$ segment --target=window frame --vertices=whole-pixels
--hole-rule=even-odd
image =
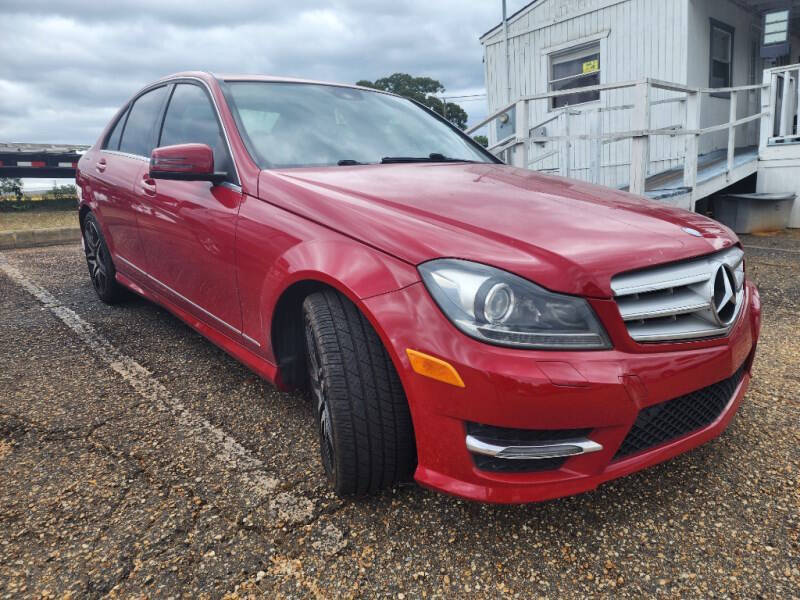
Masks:
[[[238,171],[227,133],[220,117],[217,105],[207,86],[201,80],[187,79],[177,79],[169,81],[172,89],[168,92],[166,101],[162,107],[159,119],[157,121],[158,125],[156,139],[156,147],[160,147],[162,135],[167,113],[176,89],[180,85],[192,85],[201,89],[208,100],[228,152],[229,161],[233,169],[233,173],[228,173],[228,177],[222,182],[236,186],[240,186],[240,180],[238,176]]]
[[[599,84],[602,84],[602,76],[603,64],[601,39],[589,42],[582,43],[552,52],[547,55],[547,92],[557,91],[552,89],[552,84],[570,80],[574,80],[597,75]],[[581,73],[556,79],[553,78],[553,70],[555,65],[569,61],[558,61],[564,57],[571,56],[570,60],[578,60],[595,54],[598,55],[598,70],[587,73]],[[600,91],[595,91],[597,97],[591,100],[555,107],[556,97],[551,97],[548,102],[548,113],[568,107],[582,106],[601,101]],[[565,88],[570,90],[574,89],[576,94],[581,93],[579,88]],[[560,97],[569,97],[565,95]]]
[[[715,61],[713,57],[713,51],[714,39],[713,34],[715,29],[723,31],[729,35],[730,43],[728,69],[728,85],[723,87],[733,87],[734,62],[735,38],[735,28],[714,18],[710,18],[709,29],[709,76],[708,74],[709,87],[714,87],[713,82],[713,65]],[[728,92],[709,93],[710,97],[729,99],[731,94]]]

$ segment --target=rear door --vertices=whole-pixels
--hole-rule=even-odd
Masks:
[[[207,91],[202,85],[186,82],[176,84],[164,114],[158,146],[192,143],[203,143],[211,147],[214,154],[215,171],[228,173],[226,181],[218,185],[203,181],[154,180],[145,172],[135,186],[135,193],[143,208],[139,213],[138,221],[147,259],[147,271],[164,292],[204,321],[237,340],[240,336],[242,319],[237,285],[235,255],[235,228],[242,194],[225,136],[220,124],[215,107]]]
[[[119,269],[127,272],[126,263],[141,264],[144,260],[144,254],[137,226],[137,215],[141,207],[133,192],[135,183],[147,167],[153,143],[156,122],[167,96],[168,87],[162,86],[146,92],[134,100],[130,107],[117,122],[107,138],[94,165],[89,168],[89,173],[96,180],[95,196],[102,226],[106,235],[110,240],[112,254],[122,261],[115,261]]]

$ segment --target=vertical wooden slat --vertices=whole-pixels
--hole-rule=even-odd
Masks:
[[[523,168],[528,168],[529,164],[528,158],[530,142],[529,102],[522,100],[516,103],[515,112],[515,133],[518,143],[514,150],[514,165]]]
[[[790,135],[796,135],[800,134],[800,69],[795,69],[794,74],[794,84],[796,89],[794,110],[792,112],[792,120],[795,124],[795,128],[792,132],[792,125],[789,126],[790,132],[789,130]]]
[[[599,137],[602,132],[602,121],[603,115],[602,111],[598,109],[596,115],[590,118],[590,132],[593,137],[590,142],[590,168],[591,182],[597,184],[601,184],[601,163],[602,141]]]
[[[629,186],[629,192],[636,194],[644,194],[649,160],[648,151],[649,135],[637,135],[631,139],[631,156]],[[642,131],[650,128],[650,88],[649,81],[645,80],[636,84],[634,90],[634,105],[632,119],[633,131]]]
[[[733,125],[737,118],[737,114],[738,92],[732,91],[730,94],[729,117],[728,137],[727,148],[727,180],[730,181],[731,174],[734,166],[735,150],[736,128]]]
[[[789,69],[788,70],[783,71],[783,83],[780,120],[779,129],[779,135],[782,137],[788,135],[791,124],[791,106],[793,98],[791,94],[791,82],[792,80]]]
[[[767,147],[769,140],[773,135],[775,126],[777,94],[777,74],[766,69],[763,74],[763,83],[769,86],[761,89],[761,112],[769,113],[762,117],[760,124],[760,139],[759,146],[761,153]]]
[[[686,137],[684,161],[684,186],[690,189],[693,196],[697,181],[697,168],[699,144],[699,135],[695,134],[689,134],[684,137]],[[686,102],[686,129],[693,130],[698,130],[700,123],[701,98],[700,93],[695,91],[687,93]]]
[[[563,128],[561,146],[561,153],[559,165],[560,169],[560,175],[564,177],[569,177],[571,170],[571,158],[570,123],[570,115],[571,111],[569,106],[565,106],[563,110]]]

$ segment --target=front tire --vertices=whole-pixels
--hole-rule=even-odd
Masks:
[[[354,304],[337,292],[330,290],[312,294],[305,299],[303,306],[309,385],[319,432],[322,460],[326,474],[338,495],[343,496],[374,493],[410,478],[416,465],[416,452],[412,424],[407,401],[394,365],[374,329]]]
[[[84,247],[90,278],[97,295],[104,303],[115,304],[121,301],[125,295],[124,288],[115,280],[116,271],[107,245],[97,220],[94,214],[90,213],[84,218],[83,231]]]

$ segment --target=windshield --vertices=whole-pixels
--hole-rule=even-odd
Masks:
[[[409,100],[382,93],[327,85],[295,83],[240,81],[227,83],[230,97],[246,142],[254,158],[262,168],[313,166],[327,166],[414,160],[462,160],[480,162],[492,162],[489,157],[438,119]]]

